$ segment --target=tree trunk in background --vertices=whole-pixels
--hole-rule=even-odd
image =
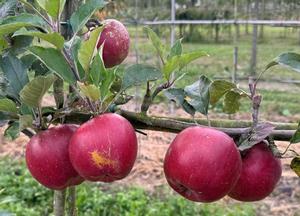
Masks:
[[[66,22],[69,20],[72,14],[78,7],[81,1],[82,0],[66,0],[66,4],[62,15],[62,20]],[[70,26],[68,25],[64,25],[62,29],[62,33],[65,38],[69,38],[72,33],[72,30]]]
[[[266,10],[265,5],[265,0],[261,0],[262,5],[261,6],[261,19],[264,20],[265,18],[265,8]],[[261,25],[260,28],[259,38],[262,39],[263,39],[264,35],[264,25]]]
[[[217,23],[215,26],[215,41],[216,43],[219,42],[219,26]]]
[[[256,74],[257,56],[257,43],[258,31],[258,27],[257,25],[253,25],[252,42],[252,51],[250,65],[250,74],[253,76],[257,75]],[[259,0],[255,0],[254,13],[255,11],[255,19],[257,20],[259,16],[259,10],[258,12],[259,6]]]
[[[247,0],[246,11],[246,19],[249,20],[250,16],[250,0]],[[245,34],[248,35],[249,33],[249,27],[248,29],[249,25],[247,23],[245,26]]]

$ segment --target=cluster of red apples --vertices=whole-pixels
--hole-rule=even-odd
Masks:
[[[255,201],[263,199],[272,192],[280,178],[282,170],[280,160],[275,157],[265,142],[258,143],[250,149],[240,153],[232,138],[222,132],[215,129],[202,127],[190,127],[179,133],[169,147],[164,159],[164,170],[167,181],[174,190],[187,199],[198,202],[213,202],[227,195],[237,200],[244,201]],[[78,185],[85,180],[92,181],[111,182],[125,178],[130,172],[134,165],[137,155],[137,138],[133,127],[128,120],[117,114],[107,113],[98,116],[79,126],[68,124],[53,127],[32,137],[26,147],[26,160],[28,168],[35,179],[47,188],[58,190],[62,190],[70,186]],[[119,22],[115,20],[108,20],[101,34],[98,47],[104,42],[103,59],[106,67],[112,67],[121,63],[128,56],[129,46],[129,35],[125,27]]]

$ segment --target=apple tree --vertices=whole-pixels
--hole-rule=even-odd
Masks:
[[[201,49],[185,53],[180,39],[171,48],[166,47],[151,28],[145,27],[144,32],[153,45],[161,62],[160,67],[148,64],[131,64],[122,69],[120,65],[129,53],[130,38],[125,26],[117,20],[106,20],[102,22],[92,17],[96,11],[104,9],[108,2],[101,0],[88,0],[81,4],[70,16],[66,23],[60,21],[66,0],[39,0],[33,1],[19,0],[3,1],[0,6],[0,124],[8,126],[4,134],[14,140],[21,132],[31,138],[26,147],[26,163],[33,177],[44,186],[55,191],[54,196],[54,212],[56,216],[65,214],[65,197],[68,190],[68,215],[76,215],[75,196],[75,186],[86,180],[93,181],[112,182],[126,177],[133,167],[137,154],[137,143],[136,132],[146,134],[140,130],[153,130],[179,133],[171,144],[166,154],[164,164],[165,175],[170,186],[181,195],[193,201],[204,202],[216,201],[228,194],[232,198],[243,201],[253,201],[263,199],[272,192],[281,175],[280,159],[288,150],[281,152],[277,150],[274,140],[290,141],[291,145],[300,141],[300,127],[294,124],[262,122],[259,119],[259,109],[262,98],[257,89],[259,78],[249,78],[249,90],[241,89],[237,84],[222,80],[212,80],[200,73],[198,80],[182,88],[174,87],[174,83],[188,75],[183,69],[196,59],[208,56]],[[192,118],[180,118],[149,116],[148,111],[158,94],[164,94],[168,99],[177,102]],[[252,121],[223,120],[209,119],[209,109],[219,103],[223,104],[223,112],[229,114],[238,113],[241,100],[250,100],[252,105]],[[271,62],[261,74],[271,67],[279,64],[300,72],[300,55],[295,53],[284,53]],[[137,86],[143,86],[146,91],[138,113],[125,110],[120,106],[131,101],[130,89]],[[42,102],[43,96],[52,89],[56,106],[44,106]],[[300,158],[295,151],[295,156],[290,166],[300,176]],[[195,118],[195,113],[202,113],[207,119]],[[66,35],[62,33],[66,27],[72,34]],[[254,168],[256,173],[250,172]],[[252,190],[245,190],[246,186]]]

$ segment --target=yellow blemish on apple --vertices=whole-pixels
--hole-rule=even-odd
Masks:
[[[94,163],[97,167],[102,168],[104,166],[110,166],[110,165],[114,167],[115,166],[117,162],[113,160],[106,158],[104,155],[100,153],[96,150],[91,152],[90,151],[91,157],[91,158]]]

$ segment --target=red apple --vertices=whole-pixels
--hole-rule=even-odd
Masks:
[[[256,201],[261,200],[268,196],[272,192],[279,180],[281,176],[282,170],[281,163],[279,159],[275,158],[272,152],[264,142],[260,142],[262,143],[257,144],[250,149],[246,151],[242,158],[242,170],[239,179],[234,187],[229,194],[229,196],[237,200],[242,201]]]
[[[74,125],[63,125],[51,128],[45,131],[43,131],[32,137],[26,147],[26,160],[27,166],[33,177],[39,182],[46,187],[51,189],[60,190],[64,189],[69,186],[76,185],[80,184],[83,180],[73,168],[69,158],[68,148],[71,137],[78,127]]]
[[[179,133],[169,147],[164,160],[164,170],[166,178],[169,184],[174,190],[187,199],[198,202],[213,202],[225,196],[234,186],[240,174],[242,164],[240,154],[232,138],[220,131],[210,128],[194,127],[190,127]]]
[[[74,134],[70,142],[69,151],[71,162],[78,173],[87,180],[94,181],[110,182],[121,179],[127,176],[133,167],[137,154],[137,139],[134,128],[132,126],[126,119],[121,116],[116,114],[108,113],[96,117],[83,124]]]
[[[104,42],[103,55],[103,60],[106,68],[110,68],[115,66],[121,64],[126,57],[128,56],[130,43],[130,39],[128,31],[122,23],[118,21],[113,19],[109,19],[109,20],[104,21],[104,27],[99,40],[97,46],[98,49]]]

